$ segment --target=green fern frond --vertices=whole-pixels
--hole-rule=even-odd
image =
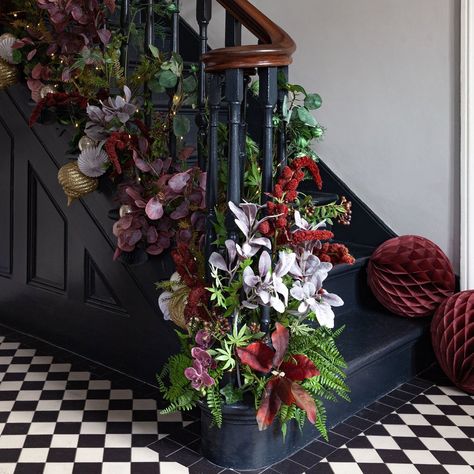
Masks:
[[[206,398],[207,404],[211,412],[213,419],[213,421],[219,429],[222,425],[223,420],[222,409],[222,400],[219,388],[216,384],[208,388]]]

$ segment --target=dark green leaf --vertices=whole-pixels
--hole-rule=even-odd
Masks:
[[[183,137],[189,132],[190,128],[190,122],[188,118],[184,116],[180,115],[176,115],[174,118],[173,123],[173,128],[174,134],[178,137]]]
[[[230,383],[220,390],[220,392],[225,398],[226,404],[230,405],[234,403],[243,399],[242,391],[235,388],[234,387],[231,383]]]
[[[152,79],[148,84],[148,86],[151,91],[155,93],[161,93],[165,92],[165,89],[160,83],[157,79]]]
[[[287,87],[288,90],[294,93],[301,93],[305,95],[306,96],[307,94],[305,89],[300,85],[292,84],[288,84]]]
[[[13,61],[15,64],[19,64],[22,60],[22,54],[20,50],[16,49],[14,51],[13,49],[12,57]]]
[[[188,94],[194,92],[197,86],[197,82],[194,76],[187,76],[183,81],[183,91]]]

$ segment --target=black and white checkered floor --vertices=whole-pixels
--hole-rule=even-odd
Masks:
[[[156,389],[97,366],[92,366],[83,359],[20,334],[0,328],[0,474],[215,474],[233,473],[211,464],[199,454],[199,424],[192,415],[178,414],[163,416],[158,411]],[[463,474],[474,473],[474,398],[452,387],[434,370],[401,386],[332,430],[328,442],[317,440],[287,459],[267,469],[252,472],[270,474],[300,474],[305,473],[366,474],[436,474],[440,473]]]

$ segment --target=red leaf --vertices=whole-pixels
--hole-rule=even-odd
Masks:
[[[273,359],[273,366],[278,368],[282,362],[288,347],[289,341],[289,330],[279,323],[276,323],[276,328],[271,337],[273,346],[275,350],[275,353]]]
[[[260,407],[257,412],[256,418],[260,431],[264,430],[271,425],[281,406],[281,401],[277,394],[275,389],[281,381],[277,378],[272,378],[267,384],[265,388],[264,393]]]
[[[244,348],[237,348],[237,353],[242,363],[250,367],[256,371],[266,373],[272,369],[272,362],[274,351],[265,344],[260,341],[253,343]]]
[[[302,381],[306,379],[311,378],[320,374],[319,370],[316,367],[312,361],[304,355],[298,354],[297,355],[293,355],[290,361],[284,362],[280,365],[280,371],[284,372],[286,377],[293,381]]]
[[[114,13],[116,7],[115,2],[115,0],[104,0],[104,3],[111,13]]]
[[[279,378],[279,383],[275,389],[279,397],[284,404],[289,406],[295,403],[296,401],[293,395],[292,390],[292,386],[293,382],[287,378]]]
[[[315,425],[317,412],[316,407],[314,400],[311,396],[302,386],[295,382],[292,382],[292,393],[294,397],[296,405],[300,408],[306,412],[308,420]]]

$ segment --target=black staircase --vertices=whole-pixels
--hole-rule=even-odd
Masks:
[[[89,196],[69,208],[56,181],[57,169],[68,161],[67,149],[71,131],[58,126],[37,125],[31,130],[26,126],[32,107],[25,87],[20,85],[0,94],[0,140],[2,147],[0,164],[1,218],[6,227],[0,242],[0,323],[39,337],[140,379],[153,383],[155,372],[177,346],[171,326],[163,321],[158,309],[153,282],[168,278],[173,269],[168,256],[152,259],[139,267],[112,262],[114,243],[108,211],[116,206],[106,182],[101,183],[101,192]],[[284,123],[274,134],[272,118],[275,109],[282,110],[285,91],[279,87],[278,74],[288,77],[288,55],[292,44],[285,43],[287,57],[268,47],[261,48],[273,60],[269,62],[240,47],[242,23],[264,43],[269,41],[258,21],[262,16],[250,18],[246,1],[218,0],[227,9],[225,48],[208,51],[207,29],[212,16],[212,0],[197,0],[195,8],[200,31],[194,32],[179,16],[179,8],[171,17],[164,38],[154,38],[153,0],[147,0],[144,18],[145,44],[159,44],[181,54],[187,68],[193,62],[199,65],[198,108],[184,106],[180,112],[191,118],[192,128],[185,141],[196,146],[195,160],[208,174],[207,202],[208,206],[207,253],[212,251],[214,210],[218,197],[218,173],[219,123],[226,123],[228,132],[227,161],[229,172],[227,200],[240,203],[247,131],[260,145],[263,177],[262,200],[272,188],[272,173],[275,155],[279,166],[286,163],[286,132]],[[322,168],[326,194],[314,193],[314,200],[329,203],[342,194],[353,202],[353,224],[349,227],[336,225],[335,233],[350,249],[356,258],[355,264],[334,267],[326,288],[341,295],[346,303],[337,316],[336,325],[347,325],[339,344],[348,364],[348,382],[352,392],[352,404],[341,403],[329,407],[329,422],[334,425],[411,377],[431,360],[426,323],[395,317],[379,306],[367,288],[365,266],[375,247],[395,234],[323,164]],[[258,100],[248,98],[249,82],[257,76],[260,82]],[[120,21],[124,30],[130,20],[129,0],[123,0]],[[153,97],[156,110],[168,109],[169,96]],[[233,223],[229,222],[229,237],[238,238]],[[273,24],[272,34],[279,36],[280,30]],[[252,66],[244,66],[250,57],[255,60]],[[173,152],[178,146],[170,134]],[[52,231],[60,235],[55,240],[50,238]]]

